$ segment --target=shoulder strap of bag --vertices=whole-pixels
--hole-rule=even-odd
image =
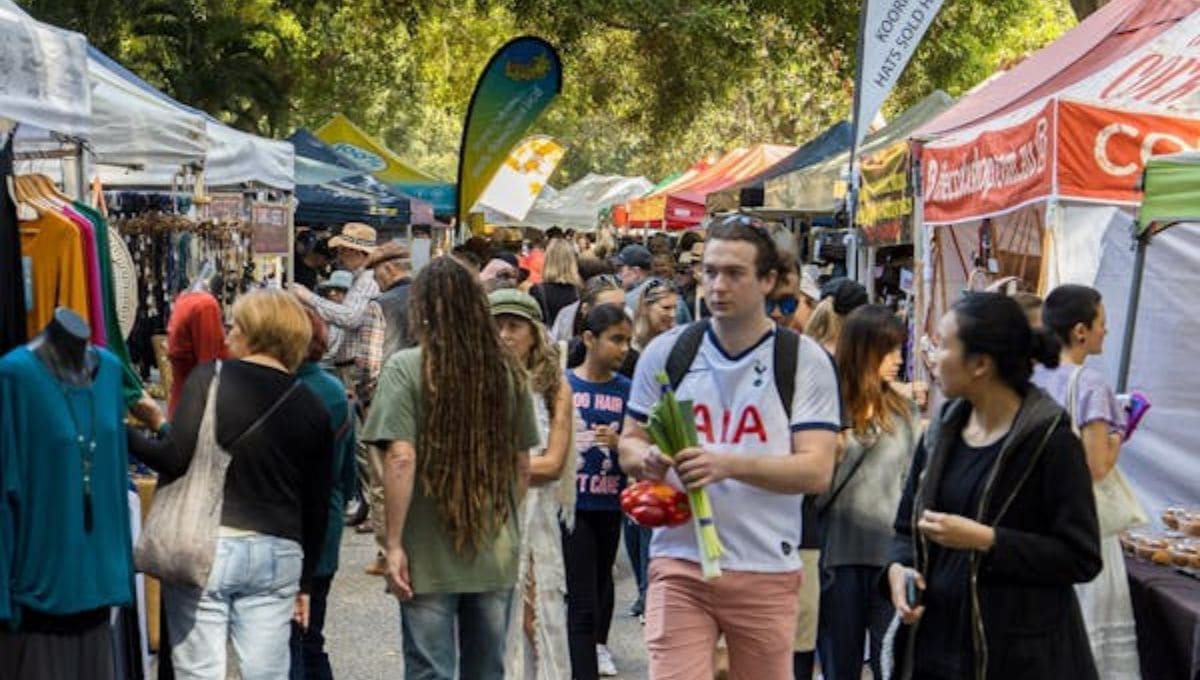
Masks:
[[[288,399],[299,387],[301,383],[298,379],[294,379],[292,383],[289,387],[270,407],[235,439],[226,449],[232,449],[245,438],[260,427],[280,407],[285,403]]]
[[[823,517],[852,479],[867,457],[864,451],[858,456],[849,472],[828,496],[818,497],[818,516]],[[913,425],[914,421],[911,417],[901,417],[902,425],[908,434],[914,448],[916,444],[916,438]]]
[[[789,423],[791,419],[800,344],[800,337],[798,333],[782,326],[777,326],[774,349],[774,378],[777,391]]]
[[[1068,386],[1068,390],[1066,400],[1066,406],[1072,430],[1076,436],[1080,436],[1080,430],[1077,419],[1078,401],[1078,386],[1083,367],[1082,365],[1076,365],[1073,371]]]
[[[676,339],[668,355],[665,368],[671,389],[676,391],[694,361],[709,325],[709,321],[705,319],[689,324]]]
[[[786,415],[790,422],[794,393],[800,341],[800,336],[792,330],[777,326],[774,350],[774,377],[777,391]],[[708,318],[690,323],[680,334],[671,349],[667,359],[665,368],[671,389],[677,390],[694,361],[709,325]]]

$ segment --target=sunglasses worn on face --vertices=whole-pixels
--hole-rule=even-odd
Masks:
[[[767,299],[765,303],[765,311],[768,316],[772,314],[773,310],[778,309],[782,316],[791,316],[798,310],[799,301],[796,296],[786,296],[776,299]]]

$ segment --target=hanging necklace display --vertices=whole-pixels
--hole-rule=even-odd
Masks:
[[[96,417],[95,398],[90,389],[86,390],[91,422],[91,431],[90,436],[85,436],[75,413],[67,388],[60,383],[59,386],[64,399],[64,403],[74,429],[74,438],[81,457],[82,485],[83,521],[85,532],[90,533],[93,527],[93,513],[91,481],[98,433],[99,429]]]

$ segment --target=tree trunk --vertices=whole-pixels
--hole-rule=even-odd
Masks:
[[[1087,17],[1109,2],[1109,0],[1070,0],[1073,11],[1079,21],[1083,21]]]

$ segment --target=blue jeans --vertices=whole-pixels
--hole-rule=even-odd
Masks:
[[[443,593],[419,594],[400,605],[406,680],[503,680],[507,622],[512,589],[480,593]]]
[[[880,663],[881,644],[894,612],[891,602],[879,591],[879,582],[883,569],[879,567],[854,565],[827,568],[823,573],[818,630],[818,653],[824,677],[828,680],[860,679],[862,675],[864,639],[870,634],[870,664],[875,678],[882,678]]]
[[[652,529],[641,527],[624,515],[622,518],[624,543],[638,589],[639,597],[644,600],[648,584],[649,547],[652,535]]]
[[[333,676],[328,656],[324,648],[325,639],[323,634],[329,593],[334,576],[314,577],[310,596],[309,625],[306,631],[293,623],[291,641],[291,663],[290,680],[332,680]]]
[[[203,589],[163,584],[164,605],[176,680],[224,680],[226,676],[226,644],[232,642],[243,680],[286,680],[290,664],[289,646],[290,628],[302,567],[303,551],[296,541],[256,534],[243,537],[222,537],[218,539],[215,558],[207,585]]]

